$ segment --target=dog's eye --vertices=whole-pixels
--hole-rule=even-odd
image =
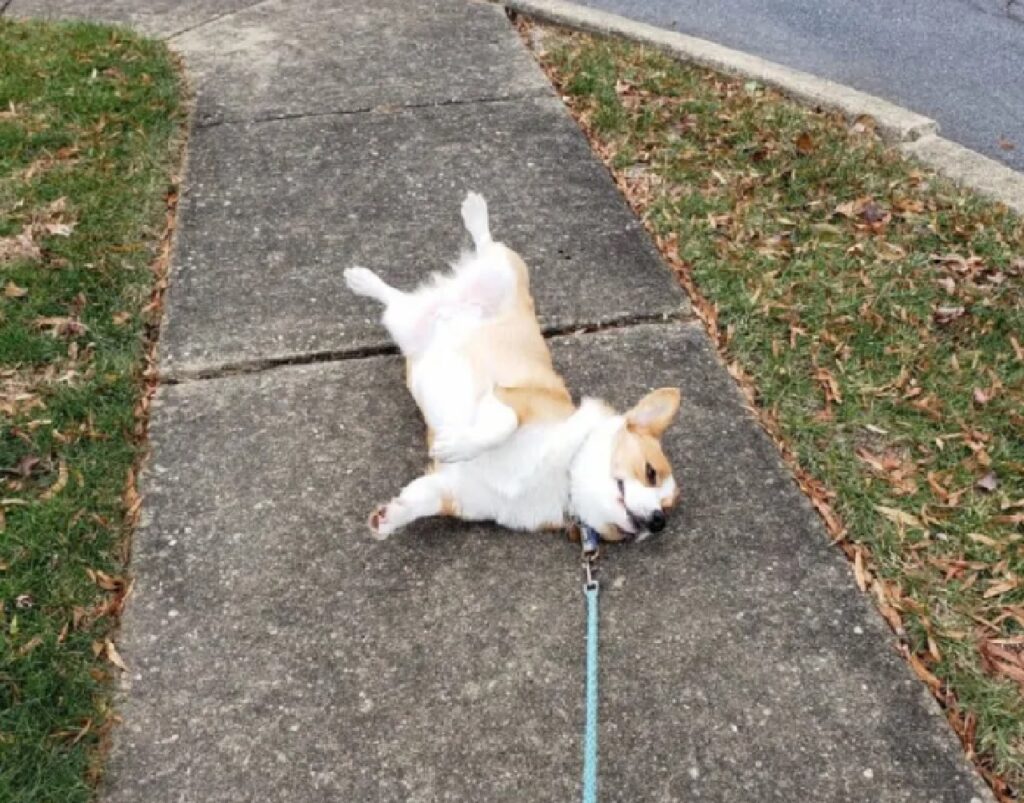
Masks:
[[[647,484],[652,486],[657,483],[657,473],[651,464],[647,463],[645,467]]]
[[[625,493],[624,485],[624,481],[621,479],[617,479],[616,481],[619,494],[624,497]]]

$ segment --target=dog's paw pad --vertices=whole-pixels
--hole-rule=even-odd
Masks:
[[[371,535],[377,540],[384,540],[393,530],[393,526],[388,519],[388,505],[380,505],[370,515],[368,521],[368,525],[371,531]]]

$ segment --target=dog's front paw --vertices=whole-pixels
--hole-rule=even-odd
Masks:
[[[440,462],[449,463],[460,462],[468,460],[479,454],[481,450],[479,444],[473,440],[455,433],[439,433],[434,439],[431,449],[431,456]]]
[[[370,515],[367,523],[371,531],[372,537],[376,540],[384,540],[398,527],[394,519],[393,511],[389,511],[390,505],[380,505]]]

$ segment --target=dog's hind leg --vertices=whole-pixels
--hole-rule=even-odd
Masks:
[[[373,299],[384,305],[383,323],[402,352],[408,356],[424,346],[430,332],[436,305],[432,303],[430,295],[404,292],[388,284],[372,271],[361,267],[352,267],[343,271],[347,286],[356,294]]]
[[[375,509],[369,518],[368,524],[374,537],[379,540],[383,540],[397,530],[420,518],[438,515],[456,515],[454,499],[449,490],[448,483],[442,473],[431,473],[420,477],[408,484],[397,497]]]
[[[405,294],[401,291],[384,282],[377,274],[367,268],[359,267],[350,267],[343,272],[346,283],[351,290],[358,295],[371,298],[386,306],[402,298]]]

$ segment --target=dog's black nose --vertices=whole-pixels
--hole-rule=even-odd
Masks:
[[[647,523],[648,529],[653,533],[659,533],[666,527],[666,517],[662,511],[659,510],[652,513]]]

